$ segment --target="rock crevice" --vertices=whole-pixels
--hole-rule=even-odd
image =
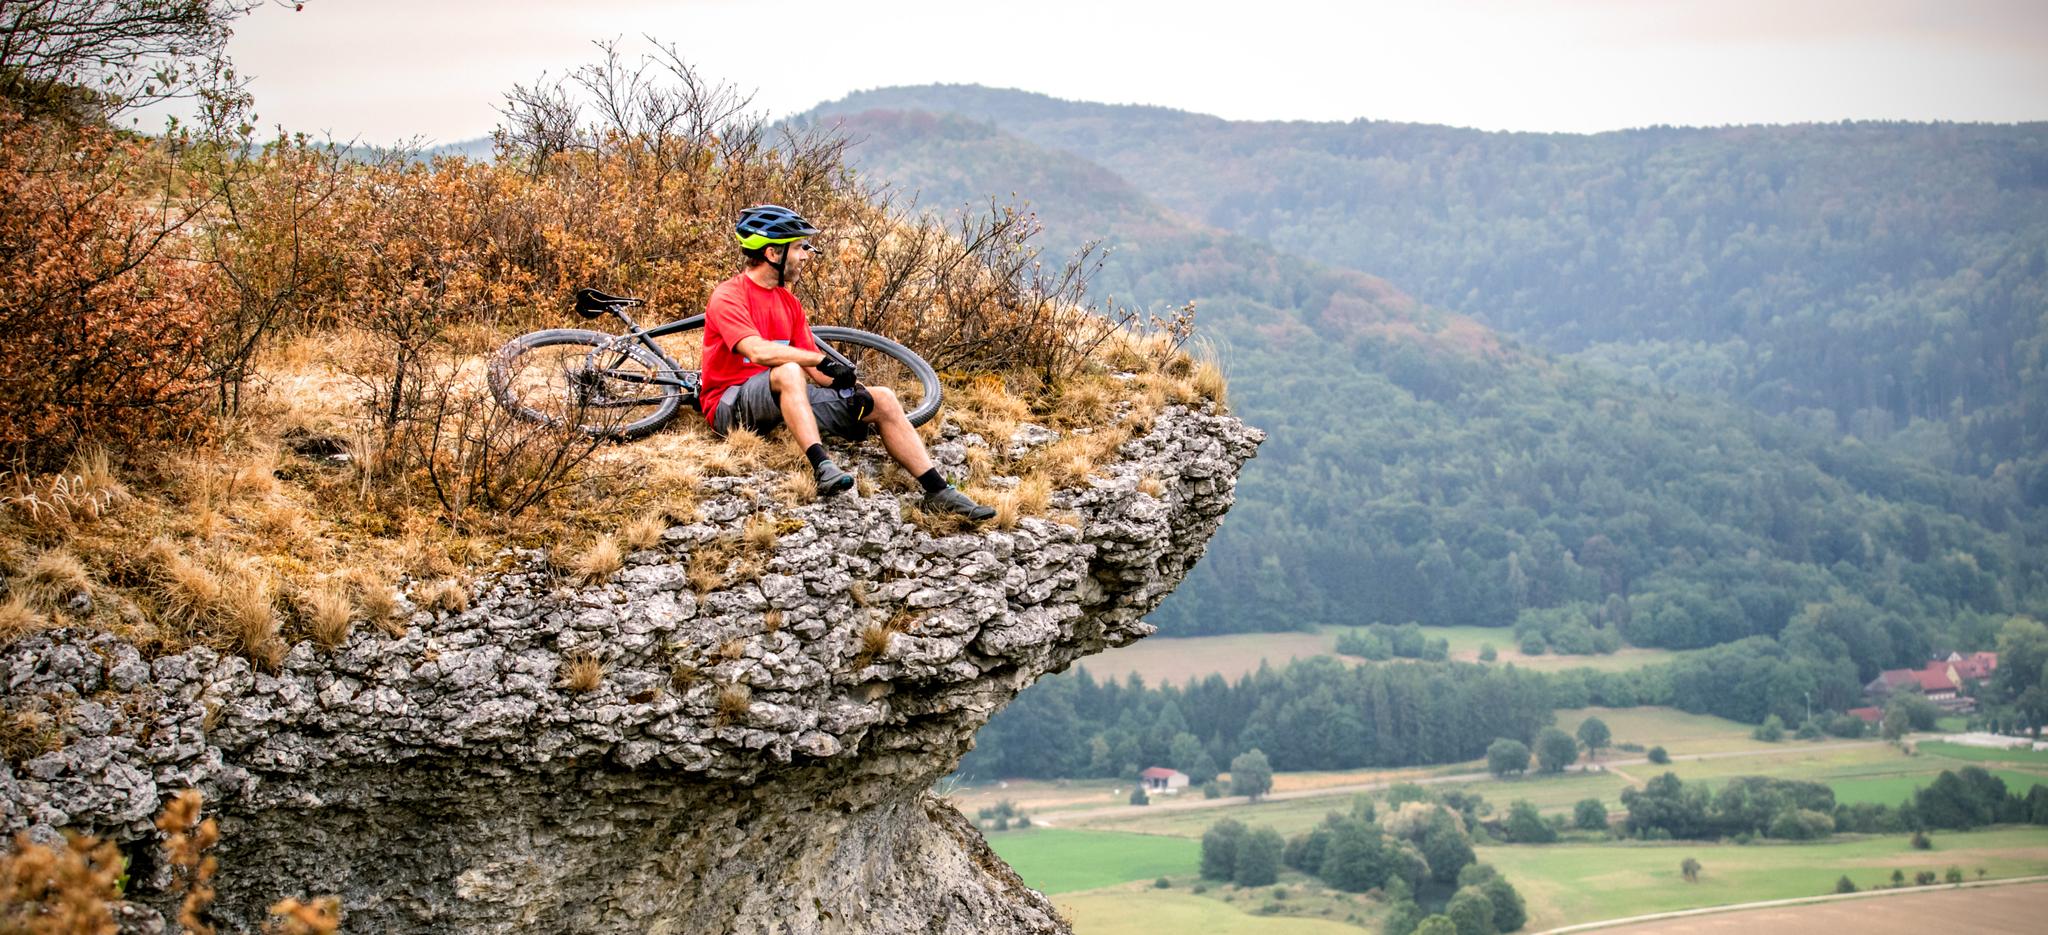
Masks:
[[[698,522],[672,527],[603,585],[566,586],[540,553],[508,555],[507,569],[480,578],[463,612],[412,609],[404,637],[360,632],[330,653],[299,643],[273,674],[202,648],[150,660],[112,636],[53,630],[0,652],[0,703],[62,725],[59,749],[0,765],[0,830],[46,837],[68,827],[128,841],[139,860],[132,891],[146,903],[165,881],[146,863],[152,816],[177,789],[199,787],[222,824],[219,918],[231,930],[253,930],[268,903],[287,896],[340,895],[352,930],[424,932],[1064,932],[1048,901],[1023,885],[958,814],[925,791],[971,746],[973,732],[1024,686],[1080,657],[1151,633],[1142,617],[1182,580],[1231,504],[1237,473],[1263,436],[1231,417],[1171,406],[1082,487],[1055,494],[1056,520],[1028,517],[1011,529],[932,535],[906,520],[889,494],[788,508],[774,499],[770,475],[709,481]],[[602,666],[595,688],[571,685],[564,668],[581,659]]]

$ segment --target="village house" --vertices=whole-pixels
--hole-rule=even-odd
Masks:
[[[1176,794],[1189,785],[1189,778],[1186,774],[1169,768],[1159,767],[1151,767],[1142,771],[1140,776],[1143,787],[1148,794]]]
[[[1997,654],[1989,652],[1977,652],[1966,656],[1956,652],[1930,662],[1921,668],[1885,670],[1864,687],[1866,694],[1881,707],[1885,700],[1901,691],[1917,693],[1945,709],[1956,711],[1973,711],[1976,702],[1964,691],[1968,685],[1989,680],[1996,671]]]

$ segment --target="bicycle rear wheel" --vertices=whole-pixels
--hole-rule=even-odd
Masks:
[[[655,354],[602,332],[579,329],[550,329],[516,337],[495,353],[488,367],[488,382],[496,401],[521,418],[554,426],[569,427],[593,436],[632,439],[650,434],[674,416],[680,405],[681,391],[654,381],[677,377]]]
[[[823,353],[837,353],[855,366],[862,383],[871,386],[885,386],[895,391],[912,425],[922,425],[937,415],[942,403],[943,389],[934,368],[922,358],[899,343],[877,334],[856,329],[833,326],[814,326],[811,330]]]

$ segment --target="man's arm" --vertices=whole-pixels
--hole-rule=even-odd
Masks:
[[[804,367],[810,380],[820,385],[829,385],[832,381],[815,368],[826,359],[822,353],[767,340],[756,335],[751,335],[740,340],[734,347],[737,352],[759,365],[770,368],[786,363],[796,363]]]

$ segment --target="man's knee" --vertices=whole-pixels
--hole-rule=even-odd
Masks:
[[[879,421],[895,418],[900,418],[903,414],[901,403],[895,392],[891,388],[870,386],[867,390],[874,402],[870,414],[870,421]]]
[[[801,389],[809,380],[801,365],[790,362],[771,367],[769,378],[771,385],[781,392],[785,392],[795,389]]]

